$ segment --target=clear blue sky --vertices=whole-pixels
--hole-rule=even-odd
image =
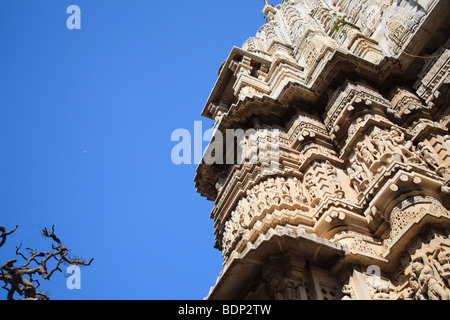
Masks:
[[[214,248],[213,223],[209,216],[213,205],[196,193],[193,181],[196,165],[174,165],[171,160],[171,149],[177,144],[171,141],[171,133],[178,128],[193,130],[194,121],[202,119],[205,131],[213,123],[199,115],[216,80],[218,68],[234,46],[241,46],[248,37],[253,36],[264,22],[262,0],[148,1],[144,0],[0,0],[0,224],[11,230],[16,224],[20,226],[0,251],[0,264],[14,257],[15,246],[22,243],[37,250],[50,250],[51,241],[40,238],[40,227],[56,225],[56,232],[73,253],[94,261],[90,267],[82,268],[81,290],[67,290],[64,276],[58,275],[51,281],[41,281],[41,288],[54,299],[203,299],[221,271],[222,263],[221,253]],[[74,4],[81,8],[81,30],[70,30],[66,28],[67,7]],[[4,298],[6,290],[0,289],[0,298]]]

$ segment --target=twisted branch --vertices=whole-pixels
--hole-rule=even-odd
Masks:
[[[4,265],[0,267],[0,279],[6,284],[2,287],[8,291],[8,300],[12,300],[15,293],[18,293],[21,297],[23,294],[25,299],[48,299],[48,296],[41,292],[35,290],[40,286],[39,279],[33,279],[33,275],[39,275],[44,279],[49,280],[56,271],[62,272],[60,264],[72,264],[88,266],[92,263],[93,259],[88,262],[77,258],[71,259],[67,257],[70,250],[63,246],[62,241],[54,234],[54,226],[52,226],[51,231],[46,228],[42,229],[42,234],[47,238],[51,238],[56,244],[52,244],[53,252],[36,252],[30,248],[26,248],[28,256],[20,252],[21,246],[16,247],[16,255],[20,256],[26,262],[20,267],[15,267],[16,259],[9,260]],[[6,240],[6,236],[14,232],[17,227],[12,231],[8,233],[5,232],[3,227],[0,227],[2,243]],[[57,264],[48,272],[47,262],[53,257]],[[33,268],[28,267],[34,262],[37,266]],[[8,283],[10,286],[8,289]]]
[[[14,232],[15,232],[18,227],[16,224],[16,226],[12,231],[8,232],[7,233],[5,227],[0,226],[0,233],[1,231],[0,238],[0,247],[2,247],[6,241],[6,237]]]

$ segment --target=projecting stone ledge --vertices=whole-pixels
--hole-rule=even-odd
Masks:
[[[261,234],[253,244],[249,243],[242,253],[234,252],[224,266],[223,270],[215,285],[210,291],[206,299],[210,300],[241,299],[251,299],[257,294],[260,299],[262,289],[257,287],[270,287],[265,298],[270,299],[282,298],[270,294],[269,292],[278,292],[280,296],[286,290],[281,288],[288,283],[294,283],[303,287],[301,294],[302,298],[308,299],[308,294],[316,296],[323,293],[314,293],[312,288],[329,283],[328,287],[335,289],[334,294],[338,294],[338,285],[325,274],[323,267],[333,266],[345,256],[345,251],[342,245],[320,238],[313,234],[308,234],[303,229],[294,230],[289,227],[279,227],[269,230],[265,235]]]

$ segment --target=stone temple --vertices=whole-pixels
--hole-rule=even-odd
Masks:
[[[195,182],[198,193],[215,203],[210,217],[214,220],[215,247],[223,252],[223,269],[205,299],[247,299],[316,300],[335,299],[448,300],[450,296],[450,8],[448,0],[287,0],[276,6],[266,3],[263,9],[266,23],[239,48],[235,46],[219,69],[218,78],[202,112],[203,116],[215,120],[212,139],[196,172]],[[228,139],[228,132],[236,134]]]

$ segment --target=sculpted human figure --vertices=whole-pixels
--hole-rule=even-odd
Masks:
[[[263,210],[265,206],[265,200],[263,196],[263,189],[260,183],[253,188],[255,193],[255,198],[253,199],[252,208],[254,213],[258,212]]]
[[[298,200],[299,195],[300,193],[293,179],[297,179],[295,177],[294,178],[290,178],[287,180],[288,190],[289,188],[289,193],[293,200]]]
[[[422,157],[424,161],[432,167],[435,168],[439,167],[439,163],[431,148],[424,143],[422,142],[421,141],[418,145],[419,152]]]
[[[360,186],[361,191],[365,190],[365,186],[364,182],[366,182],[368,181],[368,177],[364,169],[360,163],[357,162],[359,161],[353,161],[352,165],[351,163],[351,168],[353,169],[355,173],[355,177],[359,180],[361,180],[363,183],[364,184]]]
[[[231,219],[225,223],[224,230],[222,238],[222,242],[223,252],[224,253],[227,251],[231,244],[232,238],[232,223]]]
[[[409,281],[410,286],[415,292],[415,296],[416,300],[449,300],[449,294],[436,277],[435,273],[432,267],[432,264],[428,261],[428,257],[425,255],[421,255],[413,260],[411,273]]]
[[[283,177],[279,178],[277,178],[277,185],[279,189],[281,194],[289,194],[289,190],[287,186],[286,179]]]
[[[423,294],[421,286],[419,282],[419,276],[424,267],[422,263],[418,261],[413,261],[412,265],[411,266],[411,272],[410,276],[409,281],[410,286],[415,293],[414,296],[415,300],[426,300],[424,294]]]
[[[287,183],[289,187],[290,194],[293,200],[299,202],[303,203],[307,203],[307,199],[306,198],[303,194],[301,184],[297,177],[287,179]]]
[[[435,276],[434,272],[430,265],[425,265],[419,276],[419,283],[421,287],[422,292],[426,292],[429,300],[449,300],[449,295],[446,291],[441,285]]]
[[[314,175],[310,172],[305,175],[304,181],[309,193],[312,200],[318,198],[318,190],[316,186],[315,187]]]
[[[282,196],[284,202],[289,203],[287,204],[292,204],[295,198],[291,197],[289,188],[285,178],[284,177],[280,177],[282,178],[279,178],[278,187]]]
[[[233,229],[232,231],[233,237],[235,237],[239,234],[242,234],[243,232],[243,216],[241,212],[234,211],[231,217]]]
[[[273,178],[269,178],[264,184],[264,190],[266,191],[265,196],[267,206],[269,207],[273,204],[279,205],[281,199],[279,195],[277,190],[277,186],[275,185],[275,181]]]
[[[397,145],[402,145],[405,143],[405,139],[404,134],[402,131],[395,127],[391,127],[390,132],[390,136],[393,142]]]
[[[391,127],[390,134],[394,142],[403,156],[407,158],[411,161],[416,162],[415,160],[419,161],[414,154],[415,152],[415,148],[411,140],[406,141],[404,133],[399,129],[395,127]]]
[[[248,194],[247,199],[249,207],[250,215],[252,215],[255,211],[257,204],[257,193],[258,189],[257,186],[258,185],[254,186],[246,193]]]
[[[250,208],[249,201],[246,199],[250,198],[251,200],[251,196],[250,192],[247,191],[247,198],[244,197],[239,203],[239,204],[241,211],[241,215],[243,215],[244,219],[250,215]]]
[[[362,180],[357,176],[355,170],[351,167],[350,166],[347,170],[347,174],[348,174],[350,179],[351,185],[357,192],[361,192],[360,185],[362,184]]]
[[[266,208],[270,207],[272,203],[271,195],[269,192],[269,188],[267,180],[261,184],[261,188],[263,199],[263,206]],[[262,205],[258,206],[261,207],[261,206]]]
[[[297,177],[295,177],[292,179],[299,193],[302,194],[302,185],[300,181]]]
[[[335,167],[333,167],[329,161],[326,161],[325,163],[325,167],[328,178],[329,177],[332,187],[333,185],[334,191],[336,191],[342,190],[342,187],[337,177],[337,171]]]
[[[383,140],[385,144],[387,149],[392,152],[396,152],[397,150],[395,147],[397,144],[394,139],[397,138],[398,140],[398,132],[393,135],[392,134],[392,130],[389,131],[383,130],[380,131],[380,136],[382,140]]]
[[[268,180],[268,194],[270,198],[271,201],[277,205],[280,203],[281,199],[280,195],[281,189],[280,191],[275,181],[275,179],[271,178],[270,178]]]
[[[375,161],[375,159],[373,155],[370,151],[366,143],[359,142],[356,146],[357,156],[358,160],[361,162],[366,164],[367,168],[370,168],[371,164]]]
[[[385,141],[383,140],[379,131],[374,130],[370,135],[370,141],[372,145],[376,148],[378,153],[381,155],[382,155],[387,151],[387,147],[388,147]]]
[[[442,248],[438,248],[435,253],[433,259],[434,264],[439,273],[439,274],[447,283],[448,288],[450,289],[450,252],[446,251]]]

